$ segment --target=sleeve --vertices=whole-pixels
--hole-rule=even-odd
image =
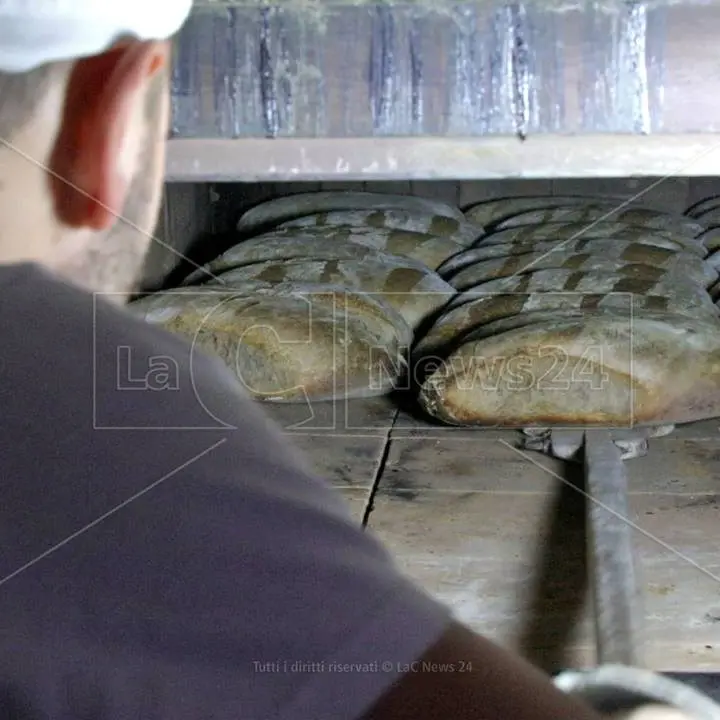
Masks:
[[[402,673],[402,665],[413,661],[438,639],[450,620],[450,612],[404,577],[380,543],[352,519],[340,495],[305,469],[287,442],[218,362],[190,352],[186,344],[102,305],[92,318],[77,312],[75,300],[59,293],[42,304],[47,324],[26,338],[20,323],[15,340],[28,344],[28,362],[6,366],[5,382],[26,389],[18,408],[7,407],[2,420],[5,501],[0,511],[1,572],[0,631],[6,652],[0,653],[0,685],[18,693],[0,700],[34,708],[38,716],[103,718],[138,717],[179,720],[203,717],[262,720],[355,720],[363,715]],[[52,363],[54,383],[39,385],[38,372]],[[18,423],[14,411],[43,421]],[[65,336],[49,343],[60,325]]]
[[[243,442],[232,439],[196,464],[188,474],[158,494],[162,511],[140,505],[134,524],[153,529],[136,553],[146,567],[155,566],[153,576],[143,574],[142,585],[159,582],[156,573],[166,576],[162,613],[157,613],[161,643],[152,651],[167,654],[169,637],[184,645],[197,661],[211,667],[217,664],[233,679],[228,704],[241,699],[249,718],[354,720],[362,715],[402,673],[401,667],[417,659],[438,638],[448,622],[448,611],[402,576],[377,540],[359,527],[335,492],[291,463],[282,461],[284,451],[276,435],[259,432],[255,424],[242,427]]]

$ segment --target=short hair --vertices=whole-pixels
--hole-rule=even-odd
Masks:
[[[32,117],[48,88],[58,74],[59,64],[48,64],[24,73],[6,73],[0,72],[0,139],[7,140],[27,123]]]

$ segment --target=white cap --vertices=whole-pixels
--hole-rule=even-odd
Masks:
[[[25,72],[50,62],[75,59],[101,53],[122,36],[133,36],[142,41],[167,39],[179,30],[191,11],[193,0],[0,0],[0,72]]]

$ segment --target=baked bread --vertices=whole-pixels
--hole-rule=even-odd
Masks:
[[[262,292],[248,294],[211,286],[188,288],[153,294],[130,304],[130,309],[148,321],[187,338],[194,348],[216,355],[224,361],[254,398],[265,401],[300,402],[381,395],[392,389],[396,379],[405,367],[407,350],[412,336],[409,328],[399,315],[376,299],[339,288],[300,285],[281,294]]]
[[[412,196],[365,192],[323,191],[324,192],[302,193],[276,198],[258,205],[245,212],[238,222],[237,229],[245,234],[256,234],[295,219],[319,213],[338,211],[367,210],[399,210],[416,211],[452,218],[462,222],[466,218],[459,209],[440,201]]]
[[[299,227],[327,228],[342,227],[403,230],[447,238],[464,245],[468,246],[477,240],[482,234],[482,229],[471,223],[443,215],[438,215],[418,210],[381,209],[373,210],[339,211],[314,214],[292,220],[277,226],[281,229]]]
[[[514,427],[598,425],[623,426],[688,422],[716,416],[720,410],[720,323],[689,319],[687,315],[664,314],[632,317],[596,312],[573,317],[538,318],[515,316],[524,325],[487,336],[479,329],[478,337],[466,336],[461,345],[442,358],[421,384],[418,400],[429,414],[449,424]]]

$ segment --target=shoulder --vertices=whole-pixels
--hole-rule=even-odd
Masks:
[[[145,322],[101,294],[89,293],[53,277],[36,265],[15,265],[0,268],[0,325],[5,344],[7,361],[0,366],[0,374],[5,383],[23,389],[29,401],[43,404],[47,413],[60,412],[63,405],[71,404],[82,412],[76,419],[83,423],[90,421],[95,429],[228,431],[236,428],[241,420],[274,433],[273,428],[222,362],[199,351],[189,342]]]
[[[32,694],[65,677],[70,652],[81,658],[79,680],[110,691],[118,674],[136,678],[121,698],[107,700],[122,707],[142,697],[143,687],[173,683],[173,693],[164,699],[174,710],[200,708],[208,715],[229,718],[241,702],[257,717],[360,715],[397,676],[369,671],[312,674],[262,670],[275,661],[334,662],[361,669],[381,660],[412,662],[448,624],[447,611],[400,575],[382,546],[352,519],[339,496],[300,464],[296,454],[220,363],[194,352],[188,344],[131,317],[129,313],[35,271],[20,270],[0,291],[2,337],[6,343],[0,378],[11,390],[0,421],[4,441],[0,449],[5,501],[0,508],[0,578],[12,578],[0,599],[0,634],[27,662],[0,664],[0,672]],[[57,644],[48,654],[47,637]]]

